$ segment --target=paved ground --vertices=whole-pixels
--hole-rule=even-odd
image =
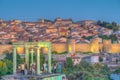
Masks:
[[[2,80],[42,80],[43,78],[55,76],[59,75],[61,74],[42,74],[40,75],[9,75],[2,77]]]

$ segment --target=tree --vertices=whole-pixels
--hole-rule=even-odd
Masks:
[[[10,53],[6,51],[5,55],[6,54],[5,60],[6,59],[7,59],[11,61],[13,61],[13,53]],[[17,64],[20,64],[22,61],[22,59],[21,59],[19,54],[17,54],[16,58],[17,56]]]
[[[114,26],[117,26],[117,23],[116,22],[112,22],[113,27]]]
[[[2,76],[2,67],[3,63],[0,59],[0,76]]]
[[[13,65],[13,62],[7,59],[4,59],[3,62],[6,63],[7,69],[7,74],[12,74],[13,72],[13,67],[12,69]]]
[[[105,35],[99,35],[99,37],[106,40],[110,39],[109,36]]]
[[[86,36],[88,37],[84,36],[82,38],[89,40],[93,38],[93,36]]]
[[[13,54],[6,51],[5,53],[6,55],[5,59],[7,59],[13,61]]]
[[[13,53],[9,53],[8,51],[3,52],[7,55],[6,56],[1,62],[0,60],[0,76],[8,74],[12,74],[13,70]],[[21,60],[20,56],[17,54],[17,64],[20,64]]]
[[[61,54],[67,54],[69,52],[66,51],[64,52],[58,53]]]
[[[40,60],[41,68],[44,63],[45,61],[45,55],[44,54],[40,54]]]
[[[7,66],[5,62],[3,62],[2,66],[2,70],[1,75],[6,75],[8,70]]]
[[[102,67],[100,72],[105,75],[110,75],[111,72],[110,71],[107,65],[106,65],[102,66]]]
[[[62,68],[62,73],[67,73],[67,72],[66,68]]]
[[[52,54],[58,54],[57,51],[53,51]]]
[[[99,25],[103,24],[102,23],[101,20],[98,20],[97,23]]]
[[[107,66],[105,66],[107,65],[103,66],[100,64],[91,64],[85,61],[81,61],[80,64],[74,65],[73,64],[73,68],[70,68],[71,69],[70,70],[65,67],[64,69],[63,67],[63,72],[67,75],[68,79],[69,80],[109,80],[109,76],[110,72]],[[67,59],[66,62],[70,63],[70,61],[71,63],[70,59]],[[69,65],[68,68],[71,65],[69,64],[67,64],[65,65]]]
[[[100,21],[100,19],[97,23],[97,25],[99,25],[106,28],[113,29],[114,31],[118,30],[118,27],[116,22],[114,22],[110,23],[105,21]]]
[[[73,62],[71,58],[69,56],[68,58],[66,58],[65,66],[62,70],[64,74],[65,73],[68,77],[72,72],[73,74],[74,69]]]
[[[69,56],[66,60],[65,64],[67,64],[64,66],[68,69],[72,68],[71,69],[74,67],[73,66],[73,62],[71,58]]]
[[[120,73],[120,67],[119,67],[112,73],[118,73],[116,74]]]
[[[117,37],[115,35],[111,35],[109,36],[112,41],[112,42],[117,41]]]
[[[105,35],[99,35],[99,37],[106,40],[111,39],[112,42],[117,41],[117,37],[114,35],[109,35],[111,36]]]

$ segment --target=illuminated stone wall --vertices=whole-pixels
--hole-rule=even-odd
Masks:
[[[53,43],[52,46],[52,51],[55,51],[59,53],[64,52],[68,51],[67,50],[67,44],[65,43]]]
[[[0,45],[0,54],[4,53],[4,51],[12,51],[12,46],[10,45]]]
[[[75,47],[75,51],[78,52],[90,52],[90,48],[89,44],[76,44]]]
[[[99,53],[99,44],[98,39],[93,39],[95,40],[91,40],[90,47],[90,52],[97,53]]]
[[[120,52],[120,44],[112,44],[111,47],[111,53],[116,53]]]
[[[112,43],[111,45],[111,40],[103,40],[103,51],[106,52],[111,53],[111,47]]]
[[[71,39],[67,41],[67,49],[68,53],[75,53],[75,40],[73,39]]]
[[[89,52],[98,53],[104,51],[104,52],[113,53],[119,53],[120,51],[120,43],[117,43],[113,44],[112,45],[111,40],[103,40],[103,42],[101,43],[98,42],[98,39],[91,40],[91,43],[90,44],[84,43],[79,43],[75,44],[75,40],[72,39],[70,40],[66,43],[52,43],[52,51],[57,51],[55,52],[60,53],[68,51],[68,53],[83,52]],[[1,55],[3,52],[9,50],[7,51],[12,51],[12,46],[10,45],[0,45],[0,51]],[[24,48],[22,48],[18,47],[17,50],[17,51],[19,54],[23,54],[24,52]],[[45,53],[47,53],[47,49],[45,47],[43,51]]]

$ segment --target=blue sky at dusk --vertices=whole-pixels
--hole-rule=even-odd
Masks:
[[[31,21],[36,21],[41,18],[45,18],[48,19],[53,20],[58,17],[65,18],[71,18],[76,21],[83,20],[99,20],[110,21],[108,22],[114,21],[120,23],[120,0],[0,0],[0,18],[4,19],[5,20],[17,19]]]

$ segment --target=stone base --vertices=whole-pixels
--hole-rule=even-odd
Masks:
[[[9,75],[3,76],[1,80],[42,80],[42,79],[51,77],[55,76],[59,76],[61,74],[48,74],[34,75],[19,75],[15,74],[17,75]]]

